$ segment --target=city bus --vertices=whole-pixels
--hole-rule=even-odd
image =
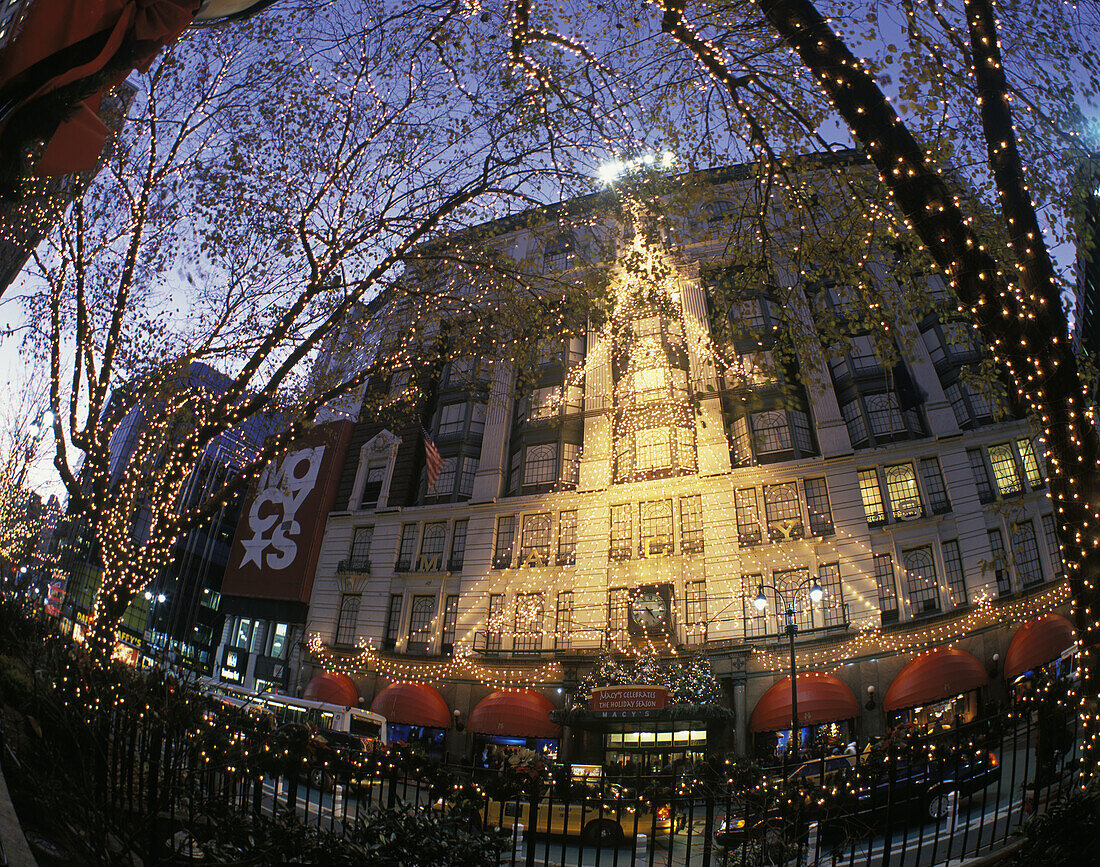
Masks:
[[[239,708],[270,714],[275,727],[290,723],[305,724],[321,732],[332,731],[350,734],[365,741],[385,745],[389,742],[385,717],[359,708],[341,706],[331,703],[294,697],[279,693],[262,692],[202,677],[197,682],[199,692]]]

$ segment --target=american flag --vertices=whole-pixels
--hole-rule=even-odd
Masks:
[[[422,425],[421,430],[424,442],[426,458],[428,490],[433,489],[439,476],[443,464],[443,460],[439,452],[437,447],[425,428]]]

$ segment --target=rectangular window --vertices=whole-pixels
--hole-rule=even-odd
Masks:
[[[731,449],[734,466],[748,466],[752,464],[752,450],[747,418],[743,416],[735,419],[730,427]]]
[[[441,652],[445,655],[451,654],[454,648],[457,623],[458,602],[459,597],[456,593],[445,597],[441,648]]]
[[[1002,596],[1009,595],[1012,591],[1012,587],[1007,554],[1004,547],[1003,536],[999,529],[992,529],[987,531],[987,535],[991,550],[993,566],[998,592]]]
[[[941,543],[948,588],[953,606],[958,607],[968,604],[965,580],[959,544],[957,540],[946,540]]]
[[[804,536],[799,496],[796,482],[764,486],[764,497],[769,536],[774,541],[800,539]]]
[[[247,650],[251,641],[254,625],[253,620],[245,618],[240,618],[237,623],[236,633],[233,644],[234,647]]]
[[[625,588],[611,588],[608,592],[608,627],[611,638],[618,640],[625,640],[627,625],[627,611],[629,603],[629,590]]]
[[[844,602],[839,562],[819,565],[818,583],[824,593],[820,605],[823,617],[823,626],[828,627],[842,627],[847,626],[848,620]]]
[[[766,608],[762,611],[757,609],[754,603],[762,584],[762,574],[743,574],[742,579],[742,600],[745,638],[759,637],[767,635],[767,613]]]
[[[1021,584],[1025,588],[1033,586],[1043,581],[1043,575],[1034,524],[1030,519],[1016,524],[1011,536],[1013,559],[1015,564],[1017,577]]]
[[[685,590],[685,614],[687,643],[691,645],[704,643],[706,639],[707,624],[706,603],[706,584],[705,580],[686,581]]]
[[[894,580],[894,571],[892,554],[874,554],[874,569],[878,593],[878,599],[882,623],[896,622],[898,618],[897,598]]]
[[[913,617],[940,612],[939,596],[939,590],[932,550],[929,546],[904,551],[902,555],[911,613]]]
[[[373,508],[377,505],[387,468],[383,466],[368,466],[360,507],[364,509]]]
[[[389,397],[391,401],[403,397],[405,391],[411,380],[411,370],[407,369],[394,371],[391,377],[389,392]]]
[[[370,565],[370,550],[373,537],[374,525],[356,528],[353,538],[349,559],[349,568],[356,571],[369,571]]]
[[[519,472],[522,455],[522,450],[518,450],[511,456],[507,488],[509,493],[514,494],[518,492],[519,482]]]
[[[542,643],[543,615],[543,594],[541,592],[517,594],[514,619],[513,648],[514,652],[540,652]]]
[[[432,595],[417,595],[412,598],[408,637],[406,648],[412,652],[426,652],[430,647],[432,639],[434,617],[436,605],[436,598]]]
[[[959,427],[964,429],[970,426],[972,422],[969,406],[964,395],[960,384],[956,382],[949,385],[945,388],[945,395],[949,401]]]
[[[639,552],[642,557],[666,554],[671,554],[673,550],[673,520],[672,499],[639,502]]]
[[[1033,490],[1041,489],[1044,485],[1044,480],[1037,460],[1032,442],[1029,438],[1022,438],[1016,441],[1029,487]]]
[[[514,516],[502,516],[497,518],[493,563],[493,568],[500,569],[510,567],[512,562],[516,520]]]
[[[995,498],[989,473],[983,455],[979,449],[967,450],[967,454],[980,502],[985,503],[992,502]]]
[[[938,458],[932,457],[920,460],[920,472],[926,497],[933,514],[943,514],[951,511],[951,507]]]
[[[574,565],[576,556],[577,534],[577,510],[559,512],[557,565]]]
[[[383,639],[383,650],[393,650],[396,645],[396,641],[400,631],[403,598],[401,594],[391,594],[390,597],[386,623]]]
[[[573,624],[574,591],[570,590],[559,591],[557,595],[555,641],[557,649],[568,649],[571,645],[571,635]]]
[[[1023,487],[1013,449],[1010,443],[993,445],[989,447],[989,457],[998,491],[1002,498],[1023,492]]]
[[[873,468],[858,471],[859,486],[867,523],[872,526],[884,523],[886,519],[885,509],[877,469]]]
[[[701,495],[692,495],[680,497],[680,517],[681,553],[686,554],[701,553],[704,549],[704,540],[702,522]]]
[[[505,625],[504,620],[504,594],[492,593],[489,597],[488,611],[486,621],[486,651],[492,653],[499,653],[502,647],[502,637]]]
[[[272,626],[268,655],[273,658],[282,659],[288,648],[287,640],[289,625],[285,623],[274,623]]]
[[[395,571],[402,572],[411,571],[416,548],[418,532],[418,523],[407,523],[402,526],[398,555],[395,564]]]
[[[908,520],[923,517],[923,509],[913,464],[907,463],[898,465],[886,466],[884,470],[891,511],[895,520]]]
[[[735,491],[735,502],[739,544],[743,546],[760,544],[762,537],[756,488],[745,488]]]
[[[446,537],[446,522],[433,522],[425,525],[417,566],[417,571],[440,571],[443,567],[443,559]]]
[[[343,594],[340,599],[340,603],[336,634],[334,643],[339,646],[349,646],[354,644],[361,598],[359,594],[351,595]]]
[[[551,512],[523,515],[520,550],[520,565],[546,565],[550,564],[551,548]]]
[[[813,454],[816,450],[813,443],[813,437],[808,415],[804,412],[799,410],[791,410],[789,414],[794,434],[795,447],[804,455]]]
[[[449,562],[449,569],[452,571],[459,571],[463,568],[468,528],[468,519],[461,519],[455,521],[452,541]]]
[[[479,440],[483,435],[487,411],[487,404],[479,402],[471,404],[471,414],[468,435],[471,440]]]
[[[804,480],[809,520],[810,534],[814,536],[823,536],[832,534],[834,530],[826,482],[825,478],[812,478]]]
[[[611,523],[609,553],[609,560],[622,560],[630,558],[632,537],[631,528],[631,509],[629,504],[611,505]]]
[[[847,427],[851,444],[857,446],[867,441],[868,435],[866,426],[860,405],[860,401],[856,399],[840,405],[841,411]]]
[[[464,432],[466,406],[465,402],[442,406],[437,432],[438,438],[443,439],[460,435]]]
[[[560,387],[556,386],[533,388],[526,402],[528,410],[525,421],[529,423],[554,417],[558,413],[561,403]]]
[[[1052,565],[1052,570],[1054,575],[1061,575],[1064,571],[1063,563],[1057,533],[1056,525],[1052,514],[1042,515],[1042,522],[1046,544]]]
[[[582,449],[580,445],[566,442],[562,444],[562,454],[561,479],[562,486],[568,488],[575,488],[579,480],[579,469]]]
[[[472,494],[475,478],[479,468],[479,459],[468,455],[462,458],[462,469],[459,477],[458,494],[464,497],[468,497]]]

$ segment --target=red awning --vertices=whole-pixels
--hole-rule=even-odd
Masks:
[[[407,725],[449,728],[451,721],[450,710],[440,693],[433,686],[411,682],[397,682],[387,686],[378,693],[371,705],[371,711],[383,716],[390,722]]]
[[[833,675],[817,672],[797,673],[797,692],[798,718],[801,725],[812,725],[854,718],[859,715],[858,701],[850,688]],[[786,677],[769,688],[757,703],[750,720],[750,730],[754,732],[788,730],[791,726],[792,693],[790,677]]]
[[[306,688],[302,698],[317,701],[321,701],[348,707],[359,707],[359,694],[354,682],[347,674],[332,672],[323,672],[313,677]]]
[[[533,690],[520,689],[516,690],[497,690],[481,700],[471,713],[467,725],[471,732],[493,735],[520,737],[555,738],[560,737],[560,726],[550,720],[550,715],[553,705],[547,697]]]
[[[982,663],[972,655],[958,648],[947,646],[928,651],[918,656],[905,666],[892,682],[883,703],[884,710],[891,711],[932,703],[971,691],[985,685],[989,681]]]
[[[1075,643],[1075,632],[1070,620],[1053,612],[1023,624],[1016,632],[1006,653],[1004,669],[1004,677],[1010,681],[1027,671],[1057,659],[1069,647]]]

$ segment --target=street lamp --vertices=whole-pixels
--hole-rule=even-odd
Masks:
[[[785,630],[789,640],[790,658],[790,672],[792,697],[792,725],[787,749],[784,755],[784,776],[786,772],[786,764],[799,737],[795,649],[794,640],[798,630],[795,603],[798,594],[810,583],[808,594],[811,603],[817,604],[824,598],[824,592],[816,579],[811,577],[804,580],[792,591],[788,591],[789,599],[774,585],[761,583],[753,603],[758,611],[763,612],[767,606],[767,599],[765,589],[771,590],[786,613],[786,625]]]

